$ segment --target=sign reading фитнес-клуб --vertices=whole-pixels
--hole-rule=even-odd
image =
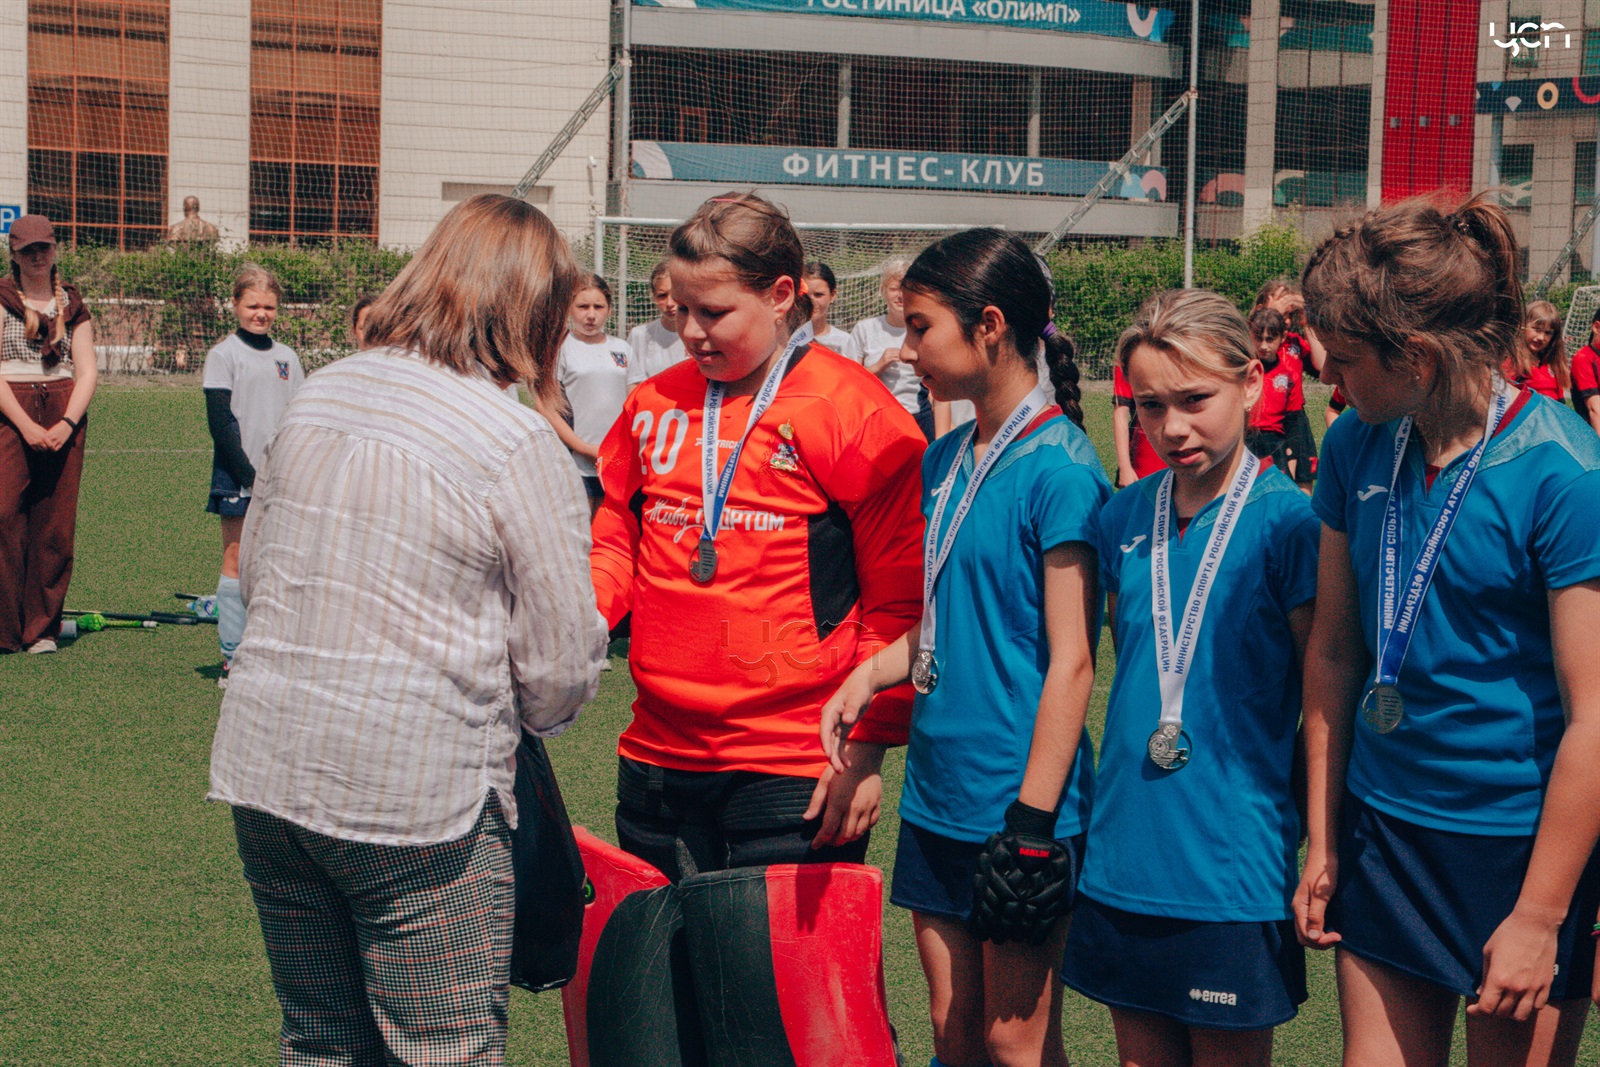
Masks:
[[[830,148],[781,147],[637,141],[632,144],[632,173],[635,178],[768,185],[816,185],[1001,192],[1064,196],[1085,196],[1107,173],[1110,163],[1046,158]],[[1108,196],[1126,199],[1166,200],[1167,184],[1161,168],[1133,167]]]
[[[1160,42],[1175,18],[1174,12],[1130,3],[1115,3],[1104,0],[633,0],[637,6],[683,9],[708,9],[954,22],[1130,38]]]

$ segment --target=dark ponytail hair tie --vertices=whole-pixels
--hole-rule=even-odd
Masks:
[[[1052,337],[1057,333],[1057,329],[1053,321],[1048,321],[1041,332],[1041,338],[1048,339]]]

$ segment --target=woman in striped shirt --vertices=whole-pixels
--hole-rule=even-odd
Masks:
[[[577,271],[565,242],[544,215],[519,200],[483,194],[453,208],[370,312],[364,350],[310,377],[282,418],[258,477],[243,536],[239,579],[251,620],[237,652],[212,754],[210,798],[232,804],[240,855],[255,898],[284,1018],[281,1046],[286,1061],[338,1055],[352,1062],[503,1062],[513,915],[510,829],[515,827],[514,760],[522,729],[546,736],[560,732],[593,694],[607,643],[587,572],[588,508],[571,459],[547,422],[503,391],[517,380],[548,396]]]

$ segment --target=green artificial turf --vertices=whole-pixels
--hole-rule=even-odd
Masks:
[[[239,871],[227,808],[204,803],[209,748],[221,695],[213,683],[219,659],[213,627],[162,627],[154,632],[118,631],[89,635],[54,657],[0,657],[0,1066],[37,1067],[143,1064],[276,1064],[278,1012],[252,903]],[[198,385],[150,382],[103,385],[92,409],[78,530],[77,565],[68,606],[127,611],[176,608],[173,591],[208,592],[215,587],[219,554],[216,520],[202,513],[211,457]],[[549,746],[574,820],[611,838],[616,736],[626,723],[632,691],[625,662],[617,658],[579,724]],[[886,906],[886,973],[891,1013],[910,1067],[921,1067],[932,1053],[925,994],[907,913]],[[1299,1067],[1338,1063],[1340,1043],[1330,956],[1310,957],[1311,998],[1296,1021],[1279,1030],[1277,1061]],[[513,990],[509,1060],[518,1065],[566,1064],[559,997]],[[1114,1044],[1106,1010],[1068,992],[1064,1032],[1075,1064],[1114,1065]],[[886,766],[885,816],[873,838],[869,861],[891,868],[903,755],[892,752]],[[1090,432],[1109,453],[1109,395],[1101,389],[1086,396]],[[1600,1024],[1591,1022],[1580,1063],[1600,1063]],[[1110,676],[1102,669],[1092,710],[1092,730],[1098,733]]]

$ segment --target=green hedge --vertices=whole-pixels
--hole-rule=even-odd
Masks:
[[[61,252],[62,275],[81,289],[95,314],[98,342],[149,350],[148,365],[156,369],[198,369],[206,350],[236,326],[230,305],[234,277],[245,263],[256,263],[275,273],[283,286],[286,300],[273,335],[296,349],[309,370],[349,353],[348,309],[361,294],[381,292],[407,262],[411,254],[351,241],[335,248],[293,248],[281,245],[260,245],[231,252],[200,245],[158,246],[133,253],[86,246]]]
[[[1143,301],[1156,292],[1183,286],[1183,243],[1177,240],[1147,241],[1136,248],[1096,243],[1064,247],[1048,255],[1056,286],[1056,323],[1073,337],[1078,349],[1080,365],[1086,377],[1108,378],[1116,340]],[[1261,285],[1274,277],[1297,278],[1306,250],[1299,236],[1288,227],[1265,227],[1232,247],[1195,250],[1195,284],[1220,291],[1243,310],[1249,310]]]
[[[229,303],[233,278],[242,265],[252,261],[274,272],[285,288],[286,304],[274,334],[297,350],[309,369],[349,353],[348,308],[362,293],[381,291],[406,263],[410,254],[355,241],[338,247],[310,249],[266,244],[233,252],[201,246],[160,246],[135,253],[88,247],[62,251],[63,275],[81,288],[95,312],[100,343],[149,350],[148,365],[158,369],[197,369],[206,350],[235,326]],[[1156,291],[1182,285],[1183,248],[1180,241],[1162,240],[1131,247],[1094,243],[1061,247],[1048,257],[1055,277],[1058,324],[1076,339],[1085,375],[1107,378],[1115,341],[1143,300]],[[1269,226],[1232,247],[1196,250],[1196,283],[1216,289],[1246,309],[1262,283],[1274,277],[1296,277],[1305,250],[1294,230]]]

